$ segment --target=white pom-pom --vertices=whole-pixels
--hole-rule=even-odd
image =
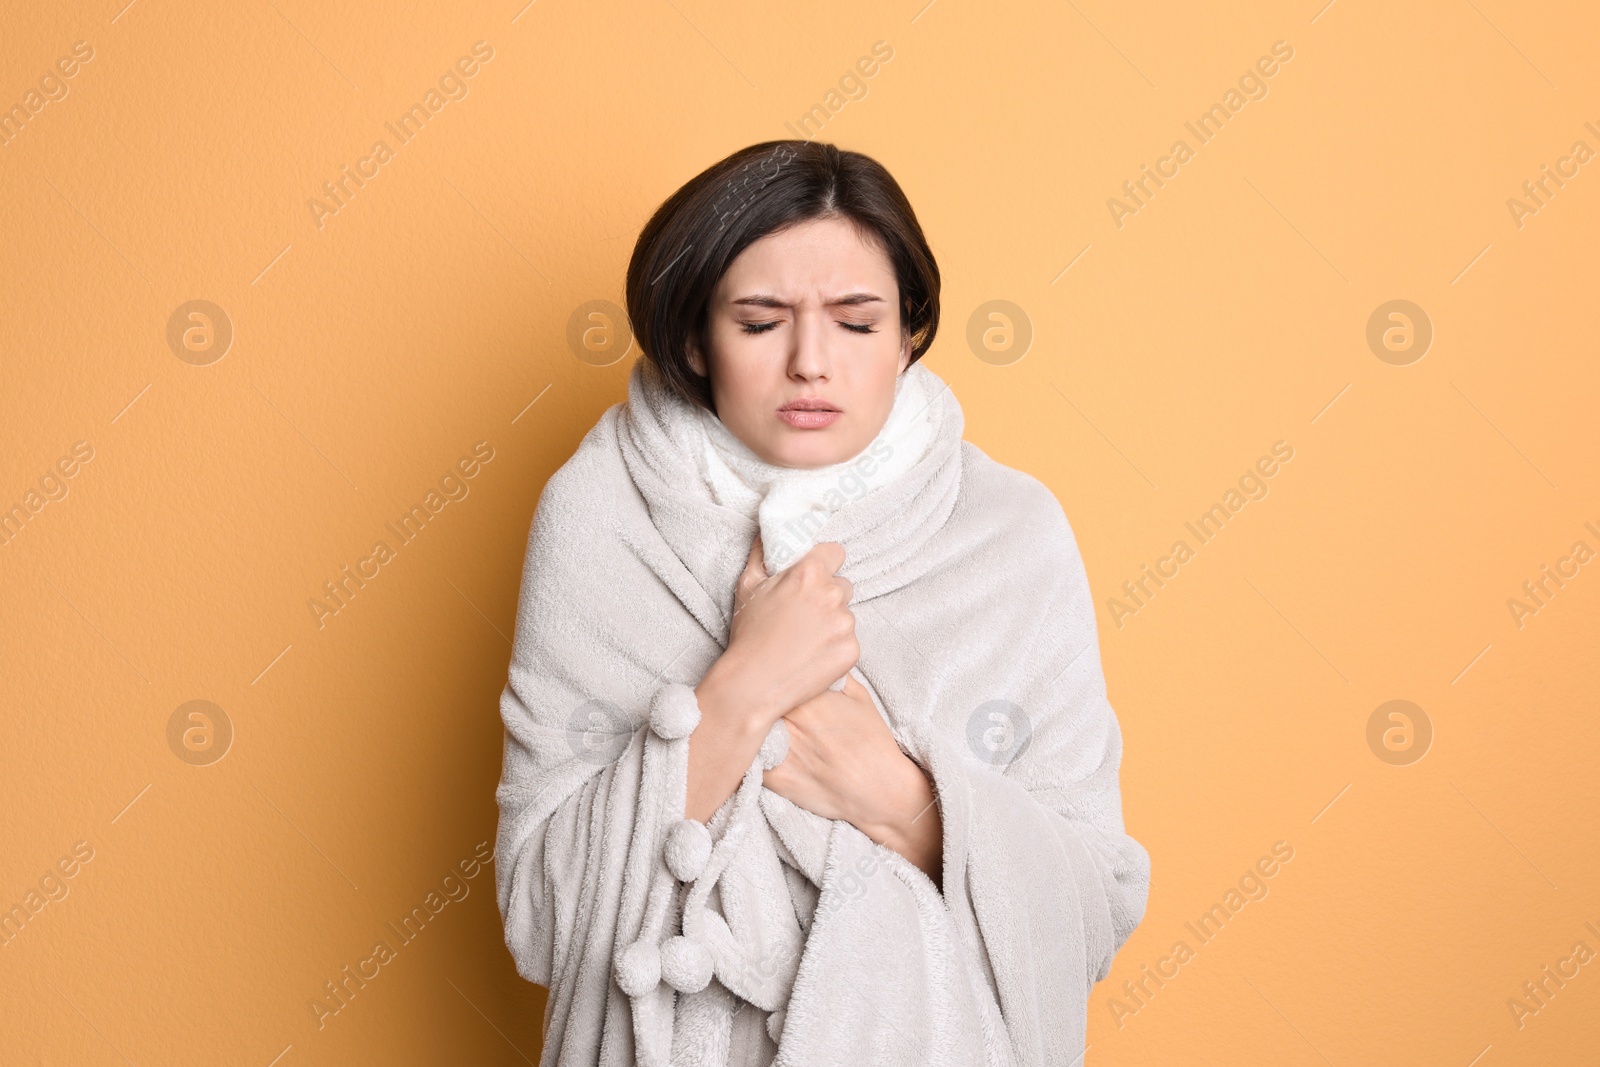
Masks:
[[[786,1017],[786,1010],[781,1008],[769,1014],[766,1024],[767,1033],[774,1043],[779,1042]]]
[[[653,700],[650,715],[650,723],[653,731],[664,740],[671,741],[686,737],[699,725],[701,714],[692,688],[680,683],[673,683],[662,687]]]
[[[690,882],[698,878],[705,869],[712,851],[712,843],[709,831],[703,823],[693,819],[685,818],[676,823],[668,833],[664,849],[664,857],[667,867],[679,881]]]
[[[788,730],[783,720],[779,719],[774,724],[760,747],[758,754],[764,770],[771,770],[780,764],[787,756],[789,741]]]
[[[711,979],[714,967],[710,953],[701,943],[685,936],[675,936],[666,941],[660,950],[660,968],[661,976],[669,986],[681,993],[695,993],[705,988]]]
[[[661,976],[661,953],[658,946],[640,939],[631,945],[618,956],[615,967],[615,977],[622,990],[631,997],[642,995],[657,987]]]

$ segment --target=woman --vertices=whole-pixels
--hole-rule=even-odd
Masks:
[[[1118,778],[1122,737],[1105,691],[1087,575],[1061,507],[1044,485],[962,441],[962,410],[942,380],[919,362],[938,328],[939,271],[903,191],[875,160],[825,144],[780,140],[751,146],[705,170],[664,203],[641,233],[628,271],[627,309],[641,347],[624,404],[612,405],[543,489],[531,528],[509,679],[500,703],[507,736],[498,800],[497,886],[507,943],[524,978],[550,987],[543,1064],[1075,1064],[1084,1052],[1087,996],[1144,913],[1149,856],[1123,829]]]

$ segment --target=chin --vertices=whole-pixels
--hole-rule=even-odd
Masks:
[[[768,461],[787,467],[811,469],[834,465],[850,458],[854,453],[840,447],[837,439],[822,439],[812,430],[810,439],[800,442],[785,442],[773,451],[777,458]]]

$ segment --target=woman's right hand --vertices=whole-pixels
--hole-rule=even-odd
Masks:
[[[860,652],[851,604],[853,583],[836,574],[845,561],[844,547],[836,542],[819,542],[804,557],[776,576],[768,576],[764,565],[762,542],[758,531],[735,590],[735,608],[727,650],[714,666],[728,692],[735,693],[767,728],[794,707],[819,694],[856,665]]]
[[[735,590],[735,607],[728,646],[694,689],[702,715],[689,740],[685,813],[689,818],[707,821],[735,789],[775,722],[796,706],[820,694],[852,668],[859,657],[854,615],[849,608],[853,584],[836,574],[846,558],[843,546],[833,541],[817,544],[800,560],[776,576],[767,576],[758,532]]]

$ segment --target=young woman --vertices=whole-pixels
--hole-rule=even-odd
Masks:
[[[632,368],[626,403],[611,406],[543,489],[532,524],[508,683],[500,701],[506,732],[497,854],[498,897],[508,945],[524,978],[549,987],[543,1064],[1077,1064],[1084,1053],[1087,995],[1145,912],[1150,858],[1123,829],[1118,778],[1122,738],[1105,690],[1086,573],[1061,506],[1042,484],[962,441],[962,410],[943,381],[919,361],[935,339],[940,274],[908,201],[875,160],[822,143],[779,141],[749,146],[698,175],[663,204],[639,236],[627,277],[628,314],[644,355]]]

